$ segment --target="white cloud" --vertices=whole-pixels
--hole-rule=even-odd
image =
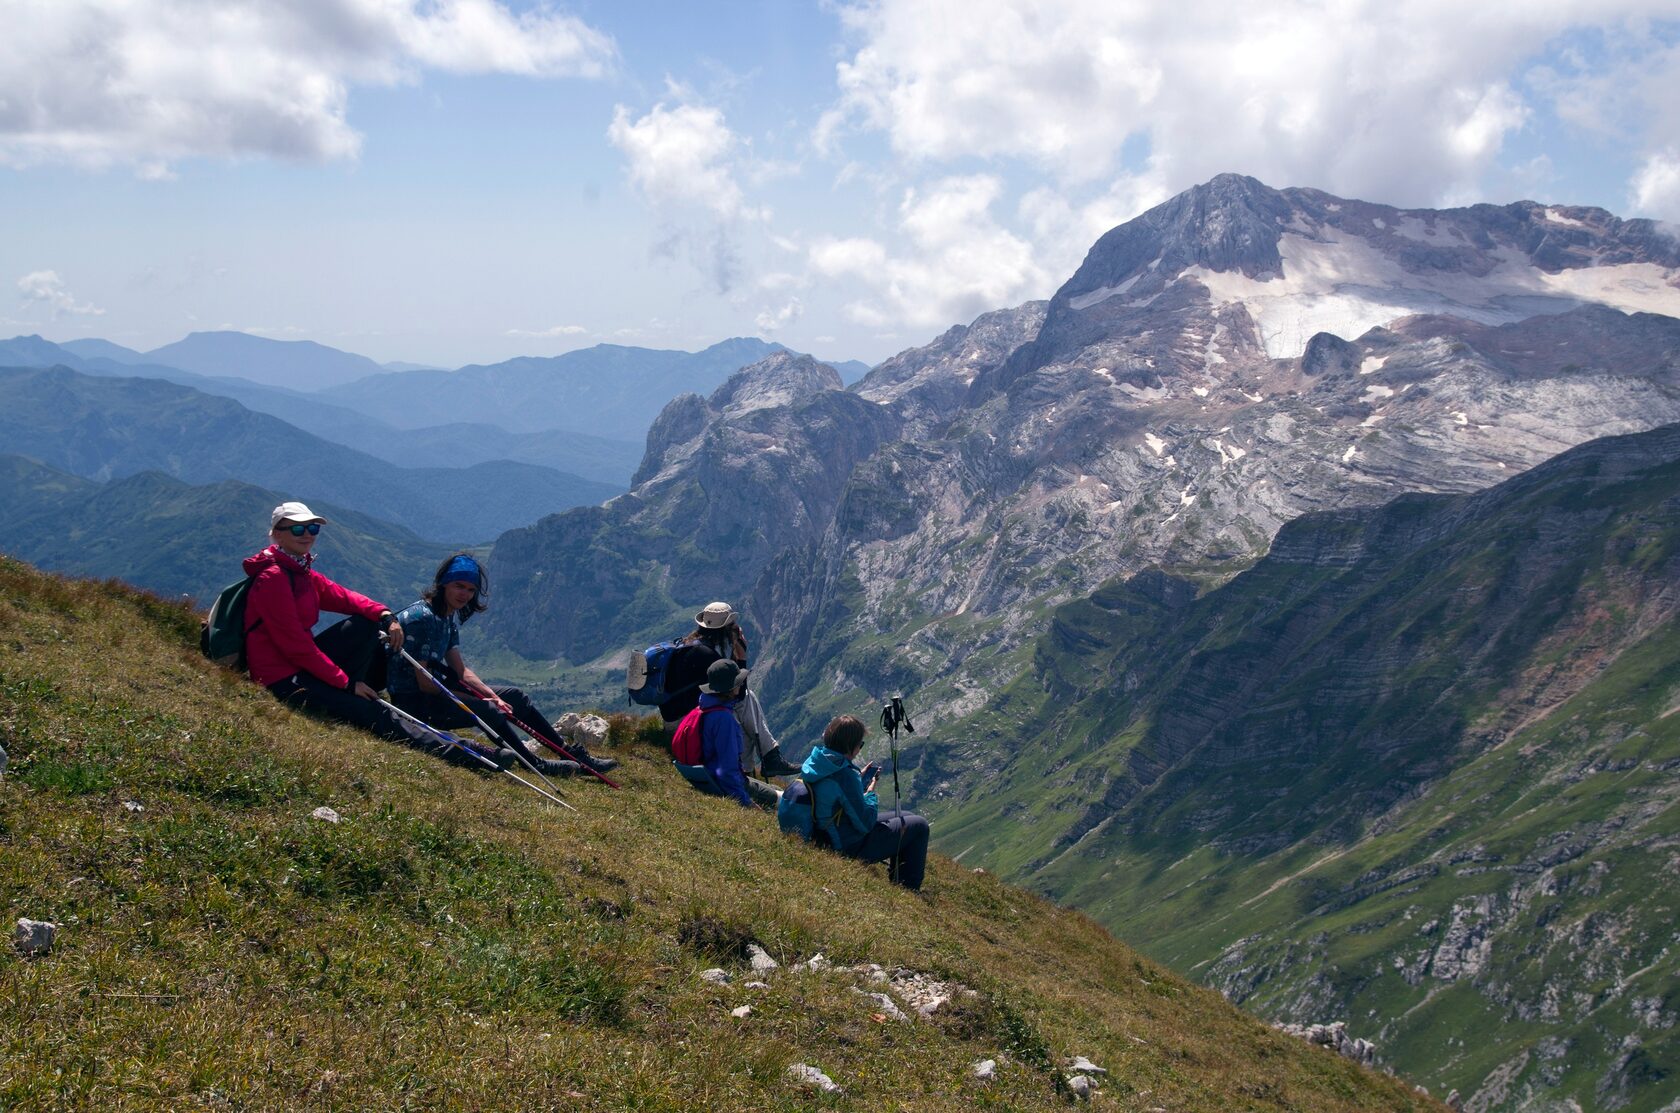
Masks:
[[[54,270],[32,272],[19,278],[16,285],[20,293],[20,300],[26,304],[43,306],[51,310],[54,318],[61,314],[84,315],[103,315],[106,311],[89,303],[80,302],[67,290],[63,281]]]
[[[348,89],[355,84],[392,85],[428,68],[458,73],[510,73],[541,77],[600,77],[615,61],[611,39],[572,17],[542,9],[516,14],[498,0],[321,0],[309,3],[205,3],[200,0],[9,0],[0,6],[0,163],[15,165],[60,161],[89,166],[132,165],[144,179],[169,178],[172,161],[195,156],[326,160],[356,156],[361,139],[346,117]]]
[[[1624,90],[1658,122],[1674,119],[1679,60],[1641,20],[1675,15],[1673,0],[1550,0],[1527,4],[1474,5],[1455,0],[1280,0],[1274,4],[1234,6],[1219,0],[1184,0],[1166,7],[1152,0],[867,0],[840,9],[857,48],[836,68],[841,95],[818,129],[818,145],[831,148],[853,129],[882,131],[902,160],[935,164],[972,157],[1019,160],[1053,172],[1065,187],[1104,180],[1140,157],[1172,191],[1233,169],[1277,185],[1311,185],[1348,195],[1405,204],[1429,204],[1472,187],[1494,169],[1508,138],[1569,88],[1578,119],[1588,119],[1591,88]],[[1600,82],[1524,80],[1546,75],[1535,59],[1584,28],[1613,31],[1625,50],[1582,63]],[[1616,78],[1636,71],[1640,91],[1630,95]]]
[[[846,314],[857,322],[876,328],[901,323],[917,326],[937,326],[967,320],[985,311],[1050,293],[1053,279],[1035,259],[1033,246],[998,223],[991,212],[1002,191],[1001,181],[989,174],[947,177],[922,190],[908,189],[899,208],[898,224],[907,250],[896,256],[875,240],[863,238],[821,239],[810,246],[807,260],[814,271],[828,278],[858,280],[870,294],[847,305]]]
[[[1064,277],[1073,273],[1095,241],[1110,230],[1172,196],[1158,173],[1149,171],[1136,175],[1119,175],[1106,191],[1089,200],[1075,202],[1063,191],[1046,186],[1029,191],[1019,202],[1018,211],[1042,264],[1050,273]]]
[[[1636,214],[1668,221],[1680,221],[1680,149],[1669,149],[1650,155],[1635,175],[1631,184],[1630,205]]]
[[[721,109],[686,101],[693,91],[668,80],[668,91],[677,104],[660,103],[638,118],[625,105],[617,105],[606,137],[623,155],[631,184],[658,212],[664,222],[659,240],[652,247],[654,256],[668,259],[686,258],[716,292],[728,294],[741,281],[744,264],[743,227],[768,236],[769,207],[749,205],[738,176],[753,173],[747,144],[729,128]]]
[[[885,266],[887,259],[886,248],[874,240],[858,237],[838,239],[825,237],[814,243],[809,252],[809,262],[820,273],[829,277],[850,276],[866,277]]]
[[[767,217],[765,213],[748,207],[735,174],[735,162],[742,143],[727,125],[723,114],[718,108],[684,103],[670,107],[660,104],[636,120],[624,105],[617,106],[607,134],[611,143],[623,153],[631,181],[648,200],[658,206],[697,207],[723,219]]]
[[[756,325],[762,332],[772,333],[798,320],[803,312],[803,306],[799,298],[794,297],[778,309],[761,311],[755,318]]]
[[[515,337],[534,338],[556,338],[584,334],[589,331],[582,325],[567,324],[539,330],[530,330],[514,328],[506,330],[506,335]]]

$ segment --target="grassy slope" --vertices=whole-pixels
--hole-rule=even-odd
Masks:
[[[1316,624],[1290,624],[1300,602],[1330,584],[1326,572],[1264,563],[1234,595],[1222,632],[1155,605],[1153,591],[1118,584],[1058,612],[1054,633],[1040,640],[1040,674],[1020,680],[965,726],[990,739],[1025,721],[1037,743],[936,823],[941,846],[1079,906],[1162,961],[1219,987],[1262,1015],[1346,1020],[1384,1056],[1430,1087],[1474,1091],[1499,1066],[1512,1078],[1503,1107],[1570,1098],[1589,1108],[1659,1109],[1680,1095],[1680,1028],[1676,1028],[1674,849],[1680,830],[1680,626],[1630,619],[1673,576],[1680,535],[1672,510],[1677,466],[1672,463],[1585,488],[1566,471],[1479,523],[1475,544],[1449,559],[1421,551],[1422,574],[1382,573],[1357,601],[1326,608]],[[1331,639],[1330,667],[1302,671],[1266,657],[1264,697],[1235,711],[1276,720],[1269,745],[1169,771],[1071,848],[1065,833],[1086,805],[1125,778],[1122,758],[1150,742],[1158,716],[1210,706],[1207,690],[1176,688],[1190,654],[1154,650],[1180,633],[1227,664],[1206,673],[1236,684],[1245,650],[1277,644],[1305,656],[1318,638]],[[1568,560],[1544,566],[1545,580],[1525,570],[1537,547],[1526,534],[1549,510],[1579,504],[1615,508],[1616,514],[1574,537]],[[1351,825],[1336,813],[1361,789],[1404,771],[1403,750],[1422,738],[1441,759],[1414,792]],[[1324,715],[1341,707],[1348,748],[1308,765],[1291,745],[1304,722],[1294,709]],[[1150,652],[1159,652],[1168,699],[1140,707],[1120,694]],[[1510,595],[1505,638],[1464,636],[1501,602],[1479,600],[1501,585]],[[1069,679],[1092,674],[1113,691],[1069,694]],[[1408,660],[1392,645],[1421,639],[1440,653]],[[1451,971],[1455,955],[1485,947],[1476,970]],[[1479,749],[1482,738],[1531,719],[1498,747]],[[1441,697],[1419,709],[1407,702],[1414,690]],[[1573,696],[1551,707],[1546,680]],[[1353,749],[1388,732],[1395,745]],[[1359,671],[1379,655],[1378,684]],[[1378,605],[1379,623],[1354,622]]]
[[[512,785],[282,711],[245,682],[210,669],[191,652],[192,616],[122,587],[57,580],[0,558],[0,734],[14,764],[0,785],[0,900],[6,912],[62,923],[58,946],[46,959],[0,958],[0,1105],[9,1108],[410,1108],[793,1109],[817,1105],[919,1109],[1060,1107],[1051,1060],[1082,1053],[1112,1070],[1099,1105],[1136,1110],[1345,1110],[1428,1107],[1402,1085],[1274,1032],[1117,944],[1089,919],[938,859],[923,896],[893,890],[876,869],[847,863],[778,836],[766,818],[687,791],[626,722],[619,743],[625,789],[571,784],[578,814],[560,812]],[[838,961],[905,965],[974,985],[983,996],[930,1022],[880,1023],[842,977],[778,970],[767,993],[706,985],[695,975],[709,965],[737,967],[749,936],[786,962],[820,950]],[[797,1059],[818,1064],[849,1089],[844,1099],[811,1099],[788,1090],[782,1071]],[[965,1076],[972,1061],[1002,1055],[999,1080],[984,1089]],[[323,804],[346,816],[337,826],[309,818]],[[737,1022],[728,1010],[749,1001],[757,1012]]]

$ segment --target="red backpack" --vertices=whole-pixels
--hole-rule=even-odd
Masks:
[[[725,706],[697,707],[688,712],[679,723],[672,738],[671,747],[673,759],[679,765],[697,766],[703,764],[703,753],[701,731],[701,721],[704,714],[717,711],[733,712],[731,708]]]

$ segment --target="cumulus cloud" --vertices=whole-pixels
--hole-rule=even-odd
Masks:
[[[1680,149],[1670,148],[1649,156],[1636,173],[1632,182],[1630,204],[1635,213],[1672,222],[1680,220]]]
[[[29,273],[19,278],[16,284],[21,300],[27,305],[43,306],[49,309],[54,317],[64,314],[79,315],[103,315],[106,310],[85,302],[80,302],[69,292],[60,276],[53,269]]]
[[[1001,180],[990,174],[946,177],[925,188],[907,190],[898,209],[898,227],[907,250],[897,255],[870,238],[820,239],[809,247],[807,258],[812,269],[825,277],[858,281],[869,293],[846,307],[850,318],[876,328],[902,323],[919,326],[940,326],[1049,292],[1052,277],[1037,263],[1032,245],[998,223],[992,211],[1002,192]]]
[[[310,161],[355,157],[361,140],[346,116],[348,89],[355,84],[392,85],[430,69],[459,73],[507,73],[541,77],[598,77],[609,71],[617,54],[610,38],[572,17],[543,8],[517,14],[499,0],[324,0],[312,3],[207,4],[197,0],[13,0],[0,6],[0,161],[14,166],[53,161],[93,166],[132,165],[143,178],[168,178],[171,162],[188,157],[274,157]]]
[[[1639,102],[1661,116],[1660,100],[1680,66],[1642,20],[1674,15],[1671,0],[1562,0],[1516,5],[1474,5],[1452,0],[1351,0],[1328,9],[1316,0],[1233,7],[1221,0],[1185,0],[1166,7],[1149,0],[871,0],[840,9],[858,47],[836,68],[840,97],[817,131],[818,142],[833,147],[854,130],[882,131],[898,155],[914,164],[974,158],[1021,160],[1053,173],[1065,188],[1104,180],[1145,154],[1153,173],[1174,191],[1228,169],[1252,174],[1275,185],[1313,185],[1343,194],[1407,204],[1428,204],[1476,185],[1495,165],[1508,139],[1567,88],[1582,119],[1591,111],[1590,82],[1527,82],[1545,51],[1581,29],[1616,29],[1630,53],[1581,65],[1629,96],[1605,68],[1641,67]]]
[[[750,170],[747,144],[729,127],[721,109],[680,100],[674,104],[660,103],[637,118],[627,106],[617,106],[607,132],[608,141],[622,153],[630,182],[663,218],[662,237],[653,247],[655,257],[687,259],[718,293],[729,293],[741,281],[743,266],[742,230],[748,226],[762,231],[772,216],[768,208],[749,204],[740,183],[740,173]],[[679,98],[693,95],[680,85],[671,84],[670,93]]]
[[[760,331],[767,333],[773,333],[797,321],[803,314],[803,303],[796,296],[777,309],[767,309],[757,314],[755,322]]]
[[[660,205],[697,208],[724,219],[763,217],[763,212],[747,207],[734,167],[742,145],[718,108],[692,104],[669,106],[662,103],[637,119],[624,105],[617,106],[607,139],[624,154],[631,183],[651,202]]]

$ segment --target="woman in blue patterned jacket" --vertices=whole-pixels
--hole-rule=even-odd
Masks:
[[[437,568],[432,586],[417,601],[395,615],[402,627],[408,653],[425,667],[416,669],[394,654],[389,664],[387,683],[394,703],[407,712],[440,729],[459,729],[475,725],[442,687],[443,683],[495,732],[503,745],[520,749],[548,775],[569,775],[581,771],[575,762],[544,760],[523,743],[511,720],[515,719],[563,746],[574,757],[602,773],[616,767],[616,759],[590,756],[579,742],[565,742],[521,689],[511,686],[492,687],[479,678],[465,663],[460,646],[460,625],[488,608],[489,582],[481,562],[464,551],[446,558]]]

